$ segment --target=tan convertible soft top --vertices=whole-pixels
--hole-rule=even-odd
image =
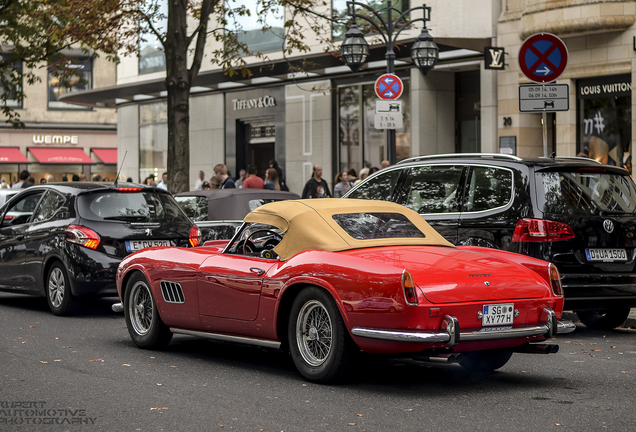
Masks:
[[[339,251],[372,247],[402,245],[454,246],[439,234],[416,212],[395,203],[383,201],[325,198],[327,199],[312,199],[283,201],[266,204],[254,210],[245,217],[245,222],[272,225],[285,232],[284,238],[273,250],[285,261],[300,252],[310,250]],[[333,215],[348,213],[399,213],[404,215],[421,231],[425,234],[425,238],[396,238],[359,240],[351,237],[333,220]]]

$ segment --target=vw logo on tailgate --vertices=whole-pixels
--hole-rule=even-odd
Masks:
[[[612,233],[614,229],[614,225],[612,221],[608,219],[605,219],[603,223],[603,227],[607,233]]]

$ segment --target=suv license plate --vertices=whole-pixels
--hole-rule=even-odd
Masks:
[[[140,250],[148,247],[161,246],[170,246],[170,240],[133,240],[131,241],[126,241],[126,247],[127,251],[132,252]]]
[[[596,248],[592,249],[585,249],[587,261],[596,262],[624,262],[628,261],[626,251],[625,249],[599,249]]]
[[[514,312],[514,304],[495,304],[491,305],[484,305],[483,309],[482,326],[504,326],[513,324]]]

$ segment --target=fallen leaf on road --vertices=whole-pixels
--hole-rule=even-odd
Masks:
[[[25,338],[23,337],[17,337],[17,338],[13,340],[20,340]]]
[[[571,343],[571,341],[566,341],[563,343]]]
[[[405,409],[405,411],[414,411],[414,409],[410,408],[412,409]]]
[[[55,359],[57,360],[54,360],[54,362],[60,362],[63,360],[59,359]]]
[[[610,346],[610,348],[616,348],[616,346]]]
[[[593,352],[602,352],[602,350],[600,349],[597,349],[593,350]]]
[[[621,371],[621,373],[628,374],[632,372],[626,371]]]
[[[562,426],[562,424],[556,423],[553,425],[558,426]]]
[[[348,423],[349,426],[353,426],[357,424],[355,423]]]
[[[90,360],[90,362],[97,362],[102,361],[103,363],[103,359],[93,359],[95,360]]]
[[[55,337],[55,340],[59,340],[59,338],[57,337]]]
[[[162,384],[161,383],[157,383],[157,386],[162,386]]]
[[[40,361],[40,363],[49,363],[46,361]]]
[[[573,361],[576,362],[584,362],[586,361],[578,360]]]
[[[129,367],[132,365],[128,364],[122,364],[122,366],[126,366]]]
[[[363,414],[357,414],[358,417],[363,417]]]
[[[591,345],[597,345],[597,343],[588,343]]]
[[[167,407],[163,407],[162,410],[169,410],[169,408]]]
[[[31,325],[30,328],[35,328],[36,326],[35,325]]]
[[[573,352],[568,353],[571,355],[576,355],[579,353]]]

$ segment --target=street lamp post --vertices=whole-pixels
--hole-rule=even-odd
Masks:
[[[386,8],[376,10],[366,4],[353,0],[347,2],[347,15],[351,17],[353,22],[346,34],[341,46],[340,52],[344,62],[353,72],[357,72],[366,61],[369,55],[369,46],[362,33],[356,24],[356,18],[368,22],[384,39],[386,46],[387,73],[395,73],[395,54],[394,49],[396,41],[401,32],[415,22],[422,21],[424,25],[422,31],[412,46],[411,51],[411,58],[420,71],[425,75],[435,66],[439,57],[439,49],[428,32],[425,23],[430,20],[431,7],[425,5],[414,7],[402,12],[394,8],[391,0],[389,0]],[[396,129],[387,129],[387,151],[390,164],[396,164]],[[423,10],[423,16],[401,24],[400,23],[407,15],[416,10]],[[375,20],[367,16],[356,13],[356,7],[361,7],[367,10]],[[382,18],[383,12],[387,12],[387,20]],[[393,21],[394,12],[399,16]]]

